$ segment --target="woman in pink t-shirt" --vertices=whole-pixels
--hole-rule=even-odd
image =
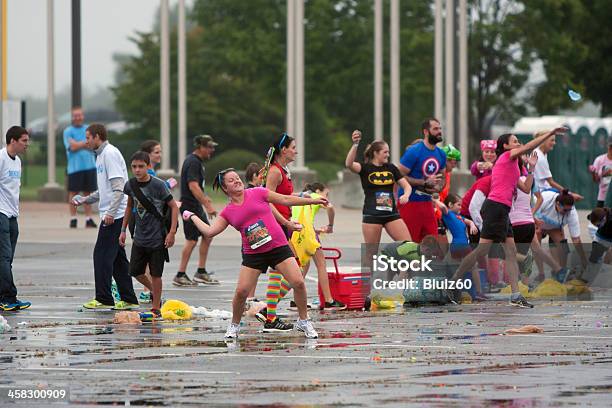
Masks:
[[[303,277],[288,243],[286,236],[272,213],[270,203],[284,206],[327,205],[328,201],[324,198],[301,198],[296,196],[282,195],[261,187],[257,187],[245,190],[244,185],[235,169],[227,169],[218,173],[212,188],[220,188],[229,198],[229,202],[210,227],[190,211],[183,212],[183,219],[192,221],[204,237],[211,238],[221,233],[230,225],[240,232],[242,240],[242,262],[236,290],[232,303],[233,309],[232,320],[225,335],[226,338],[237,338],[245,302],[250,290],[256,285],[259,275],[270,267],[279,272],[290,284],[293,289],[299,316],[295,328],[303,332],[307,338],[317,338],[317,333],[308,319],[306,301],[307,296]]]
[[[524,183],[519,180],[521,174],[520,170],[521,156],[535,149],[546,140],[556,134],[566,132],[566,128],[558,128],[537,137],[523,146],[514,134],[504,134],[497,139],[497,160],[493,168],[491,182],[491,190],[481,209],[483,224],[479,246],[464,259],[455,273],[454,279],[461,278],[466,271],[470,270],[479,257],[489,252],[492,243],[505,243],[504,248],[506,259],[506,269],[509,275],[512,292],[510,304],[516,306],[529,308],[533,307],[520,293],[518,287],[518,267],[516,259],[516,248],[509,216],[513,201],[516,196],[518,185],[526,194],[530,191]],[[537,161],[531,154],[528,158],[528,163],[532,169]],[[529,179],[533,180],[532,171],[527,174]],[[455,295],[451,293],[451,299],[455,300]]]
[[[523,283],[528,284],[528,279],[531,268],[528,267],[528,251],[531,248],[533,254],[538,260],[546,262],[552,269],[555,274],[562,272],[560,265],[547,252],[543,250],[536,236],[536,229],[535,220],[531,203],[531,193],[526,193],[519,188],[511,209],[509,216],[512,227],[513,234],[517,249],[517,255],[520,254],[523,259],[519,259],[519,268],[523,276]],[[523,173],[520,179],[530,190],[533,186],[534,182],[532,174],[533,169],[526,169],[527,174]],[[538,200],[542,199],[541,194],[536,190],[534,193]],[[538,280],[543,280],[543,276],[538,276]],[[537,155],[535,155],[535,161],[537,161]]]
[[[496,150],[497,144],[495,140],[481,140],[480,145],[482,153],[481,157],[472,164],[470,168],[471,173],[475,176],[477,180],[492,174],[492,168],[494,164],[497,157]]]

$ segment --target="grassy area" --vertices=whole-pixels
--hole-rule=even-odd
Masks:
[[[32,201],[37,200],[38,190],[46,184],[47,180],[47,165],[23,165],[21,193],[21,200],[28,201]],[[336,178],[336,172],[342,168],[341,166],[336,164],[323,162],[314,162],[307,165],[319,173],[318,180],[325,183]],[[206,185],[206,193],[210,196],[214,203],[223,204],[227,203],[227,198],[221,191],[213,191],[210,184]],[[56,166],[56,181],[61,186],[65,186],[65,166]]]
[[[336,163],[326,162],[308,162],[306,165],[312,170],[317,171],[317,181],[324,183],[324,184],[337,179],[337,172],[343,169],[342,165]]]
[[[31,165],[23,164],[22,169],[21,189],[20,196],[21,200],[30,201],[37,200],[37,191],[47,183],[47,165]],[[60,186],[64,186],[65,178],[65,166],[58,166],[56,169],[56,181]]]
[[[26,201],[35,201],[38,196],[38,190],[47,183],[47,166],[43,165],[23,165],[22,172],[22,182],[20,196],[21,200]],[[216,204],[223,204],[227,202],[226,196],[221,192],[214,192],[207,185],[206,192]],[[56,169],[56,181],[61,186],[65,185],[65,166],[58,166]]]

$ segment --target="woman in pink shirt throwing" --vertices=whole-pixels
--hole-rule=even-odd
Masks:
[[[517,186],[526,193],[530,192],[528,186],[520,180],[521,156],[531,151],[555,134],[565,132],[566,128],[558,128],[537,137],[523,146],[514,134],[504,134],[497,139],[497,160],[492,171],[491,190],[481,209],[483,224],[479,246],[466,257],[462,261],[452,279],[459,279],[466,271],[470,270],[479,257],[489,252],[492,243],[505,243],[504,248],[506,259],[506,269],[509,275],[512,292],[510,304],[516,306],[529,308],[534,307],[520,293],[518,287],[518,267],[516,257],[516,248],[509,216],[512,205],[517,193]],[[535,161],[530,156],[529,165],[535,165]],[[455,301],[455,295],[451,294],[451,299]]]
[[[528,280],[531,270],[530,266],[531,262],[528,252],[531,247],[533,255],[537,260],[546,262],[552,269],[554,275],[565,272],[549,253],[543,250],[536,236],[536,222],[533,214],[534,210],[531,205],[532,194],[525,192],[519,188],[511,210],[509,216],[512,227],[514,239],[517,247],[517,256],[522,277],[523,283],[528,284]],[[534,181],[533,176],[534,167],[533,162],[537,162],[538,156],[533,152],[530,158],[523,156],[523,161],[530,165],[519,179],[529,188],[533,190]],[[539,191],[535,191],[534,193],[538,201],[543,200]],[[535,281],[544,281],[543,275],[539,275]]]
[[[290,248],[285,234],[275,219],[269,203],[287,206],[318,205],[328,205],[326,198],[301,198],[296,196],[282,195],[261,187],[257,187],[245,190],[244,185],[235,169],[227,169],[218,173],[212,188],[220,189],[228,196],[229,202],[210,227],[194,214],[188,211],[183,212],[183,219],[192,221],[203,236],[211,238],[221,233],[230,225],[240,232],[242,240],[242,264],[233,301],[233,316],[224,338],[238,338],[239,326],[246,299],[251,289],[256,285],[259,275],[270,267],[279,272],[290,284],[293,289],[299,316],[295,328],[303,332],[307,338],[318,338],[317,333],[308,319],[306,301],[306,290],[303,277],[298,266],[293,253]]]

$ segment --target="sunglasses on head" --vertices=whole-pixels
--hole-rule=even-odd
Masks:
[[[222,184],[222,180],[225,174],[229,173],[227,172],[235,171],[235,169],[233,168],[228,168],[218,172],[217,176],[217,180],[220,186]]]
[[[282,147],[284,142],[288,136],[289,135],[285,132],[284,132],[280,141],[278,145],[278,147],[279,151]]]

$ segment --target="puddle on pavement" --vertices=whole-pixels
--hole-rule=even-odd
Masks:
[[[597,361],[592,361],[588,360],[584,361],[576,360],[571,361],[547,361],[518,363],[496,364],[491,366],[462,368],[446,370],[439,370],[421,374],[417,374],[413,377],[420,378],[426,378],[447,376],[460,375],[483,374],[532,368],[555,367],[584,364],[593,364]]]
[[[572,391],[565,391],[555,394],[560,397],[566,397],[583,396],[591,394],[605,394],[609,396],[612,392],[612,384],[604,384],[606,385],[601,385],[581,386],[577,387]]]
[[[371,338],[373,337],[371,333],[367,332],[352,332],[349,331],[345,332],[328,332],[330,333],[324,337],[326,338]]]

